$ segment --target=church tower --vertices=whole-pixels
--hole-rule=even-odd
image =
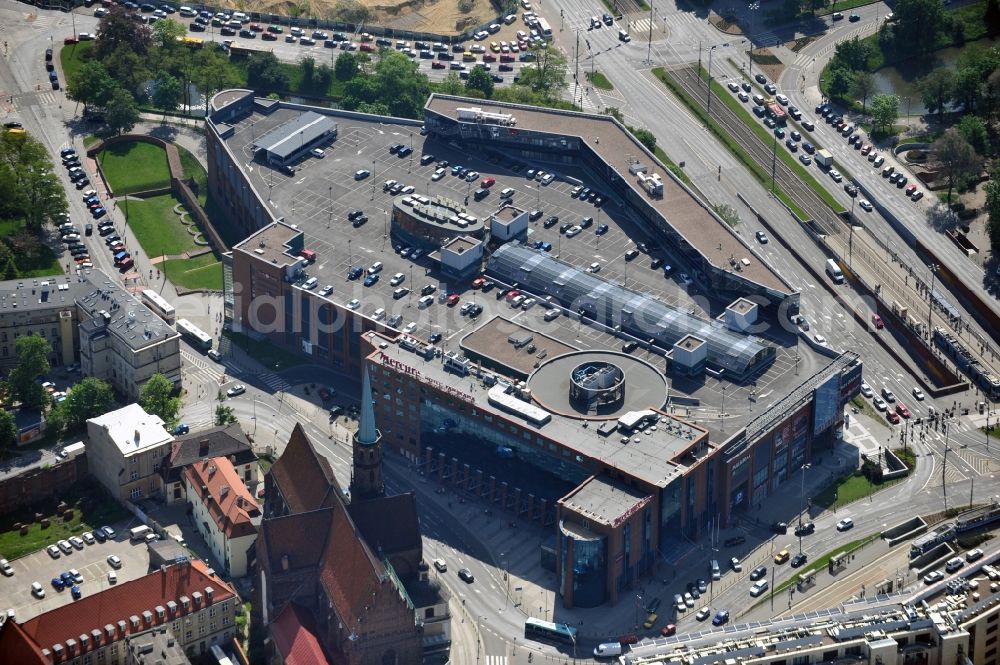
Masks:
[[[353,499],[368,499],[384,496],[383,464],[383,450],[380,442],[381,433],[376,429],[372,394],[368,368],[364,370],[359,427],[353,438],[353,470],[350,490]]]

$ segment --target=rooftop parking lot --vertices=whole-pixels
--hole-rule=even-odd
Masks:
[[[616,200],[580,170],[562,169],[552,182],[527,177],[547,165],[522,163],[498,154],[470,155],[422,134],[419,126],[380,124],[337,118],[337,138],[322,145],[324,157],[308,156],[295,164],[292,176],[251,160],[250,143],[265,133],[294,119],[296,111],[282,108],[271,115],[242,118],[228,144],[241,157],[249,179],[278,216],[304,231],[306,248],[316,251],[316,261],[307,268],[306,278],[317,278],[312,292],[400,330],[437,343],[446,350],[457,350],[460,339],[497,313],[539,330],[575,348],[619,349],[627,341],[564,316],[546,323],[544,302],[526,311],[510,307],[497,287],[485,294],[468,283],[451,284],[440,282],[427,255],[414,260],[401,256],[402,246],[391,237],[393,196],[383,185],[391,179],[425,196],[445,196],[467,206],[468,213],[483,220],[500,210],[500,190],[512,188],[511,206],[537,212],[529,224],[528,243],[578,268],[594,270],[599,277],[649,295],[673,307],[715,318],[728,303],[689,294],[686,267],[649,239]],[[825,363],[803,347],[796,348],[794,337],[782,329],[761,336],[779,348],[777,361],[750,386],[728,386],[728,405],[743,412],[751,399],[772,401],[784,394],[782,378],[795,369],[806,372]],[[705,404],[722,403],[722,383],[710,378],[672,381],[672,393],[689,393]],[[603,201],[581,200],[576,182],[594,188]],[[468,301],[483,305],[483,313],[471,319],[462,309]],[[487,177],[495,179],[482,201],[473,195]],[[356,228],[348,218],[352,211],[362,211],[368,221]],[[364,285],[369,267],[381,262],[377,281]],[[662,368],[665,360],[640,348],[636,352]],[[412,153],[401,157],[389,151],[392,145],[412,146]],[[471,180],[452,173],[456,165],[476,172]],[[431,293],[434,304],[421,306],[420,297]],[[353,280],[348,275],[355,266],[365,271]],[[460,297],[451,307],[444,301],[450,293]],[[256,237],[245,245],[248,251],[262,240]],[[449,165],[435,177],[443,161]]]
[[[94,594],[111,586],[108,576],[109,571],[115,571],[118,584],[143,576],[148,572],[149,556],[145,543],[134,544],[129,542],[129,522],[114,525],[116,537],[105,542],[84,543],[83,549],[72,548],[70,553],[60,552],[59,558],[53,558],[45,549],[10,562],[15,574],[10,577],[0,577],[0,598],[4,599],[0,609],[14,608],[17,619],[21,622],[65,604],[73,602],[70,587],[59,591],[52,585],[52,579],[72,569],[79,572],[83,580],[79,585],[82,595]],[[38,582],[44,591],[44,597],[38,598],[31,591],[32,582]],[[119,568],[113,568],[107,560],[110,555],[117,555],[122,562]]]

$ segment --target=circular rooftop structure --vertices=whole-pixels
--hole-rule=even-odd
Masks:
[[[584,419],[613,419],[631,411],[663,407],[667,396],[667,380],[662,372],[647,362],[621,352],[605,351],[576,351],[554,357],[543,364],[528,377],[527,382],[533,398],[542,408],[566,416]]]
[[[480,239],[484,237],[486,226],[485,220],[471,215],[463,204],[444,196],[425,196],[415,192],[405,195],[398,195],[393,201],[392,221],[394,234],[403,233],[405,237],[420,241],[431,246],[438,247],[447,240],[458,236],[465,235]]]

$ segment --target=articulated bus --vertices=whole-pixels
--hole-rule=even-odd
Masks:
[[[567,644],[576,644],[577,629],[562,623],[555,623],[533,618],[528,618],[525,622],[525,638],[540,641],[556,642]]]
[[[211,336],[210,336],[186,319],[177,319],[175,326],[177,331],[187,338],[195,346],[205,352],[212,348],[213,341]]]
[[[161,296],[153,290],[148,289],[141,291],[141,300],[148,308],[169,324],[172,325],[176,322],[176,312],[174,307]]]

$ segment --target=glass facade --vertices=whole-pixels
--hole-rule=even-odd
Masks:
[[[561,553],[562,559],[560,568],[562,580],[561,587],[565,594],[567,573],[572,570],[572,591],[573,605],[579,607],[595,607],[601,605],[606,601],[607,559],[607,538],[602,536],[585,537],[578,533],[572,532],[565,528],[565,522],[560,522]]]

